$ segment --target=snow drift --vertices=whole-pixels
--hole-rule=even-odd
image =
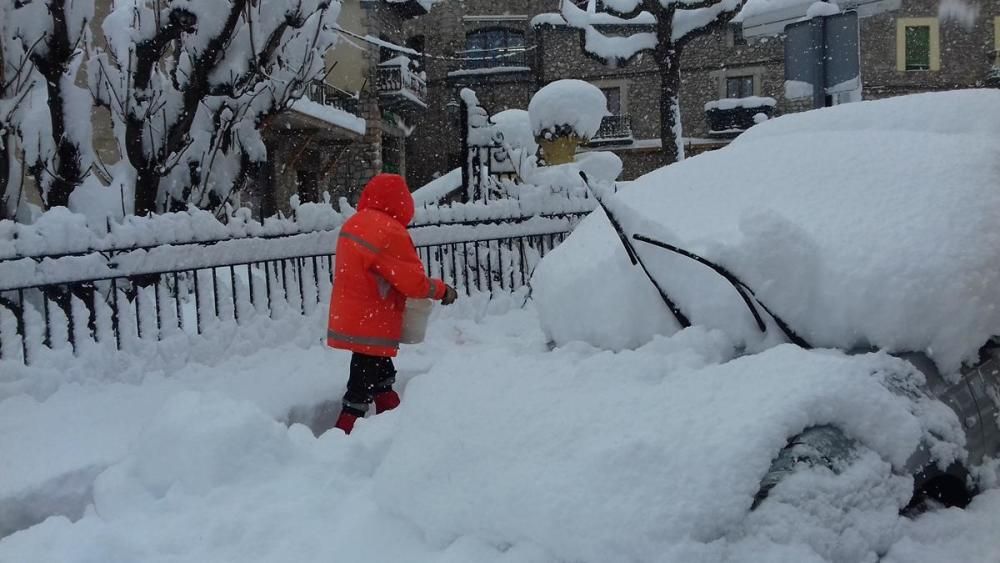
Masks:
[[[948,372],[975,358],[982,345],[1000,329],[1000,159],[1000,91],[966,90],[859,103],[786,116],[755,126],[728,147],[649,173],[607,201],[630,234],[643,233],[701,255],[732,270],[770,308],[813,345],[846,349],[874,347],[897,351],[924,351]],[[631,348],[678,327],[641,271],[631,266],[608,220],[599,211],[585,221],[569,240],[541,263],[533,281],[542,321],[550,338],[559,344],[578,339],[611,349]],[[665,290],[693,322],[725,330],[751,349],[769,346],[782,338],[773,325],[763,336],[732,287],[711,270],[692,261],[636,242],[637,249]]]
[[[365,561],[529,563],[572,562],[872,561],[901,541],[911,551],[926,543],[943,550],[947,542],[930,535],[903,537],[898,510],[908,497],[912,480],[892,472],[921,442],[957,453],[961,425],[946,405],[889,391],[893,385],[918,385],[921,375],[901,360],[880,353],[854,357],[835,352],[807,352],[787,345],[736,360],[734,344],[723,332],[694,328],[652,342],[634,352],[611,354],[582,345],[547,351],[533,311],[515,299],[470,299],[437,311],[424,346],[405,349],[400,358],[402,407],[362,421],[350,438],[334,430],[317,439],[301,424],[285,428],[273,418],[295,402],[340,397],[346,382],[348,355],[323,349],[318,339],[256,350],[224,361],[211,370],[196,364],[170,377],[156,372],[131,384],[66,385],[56,400],[9,399],[0,403],[0,450],[21,461],[4,474],[26,484],[47,461],[90,468],[91,490],[72,519],[58,515],[0,540],[0,561],[120,562]],[[764,506],[749,512],[760,478],[788,438],[809,425],[834,423],[867,446],[864,454],[843,475],[809,471],[778,485]],[[996,543],[985,525],[966,533],[967,553],[986,553]],[[999,514],[1000,499],[986,497],[978,514]],[[76,362],[68,366],[77,372],[93,369]],[[939,520],[952,529],[954,517]],[[137,358],[136,367],[155,369]],[[117,418],[117,432],[106,426]]]

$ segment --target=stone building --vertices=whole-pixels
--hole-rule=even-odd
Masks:
[[[458,89],[471,86],[491,113],[513,108],[525,109],[534,91],[555,79],[574,78],[590,81],[605,90],[611,112],[592,146],[617,153],[624,161],[623,179],[632,179],[663,164],[659,148],[659,76],[650,57],[613,69],[582,54],[579,32],[564,25],[553,25],[551,17],[540,18],[532,25],[536,15],[559,12],[559,0],[518,0],[500,3],[484,0],[444,3],[429,15],[406,26],[408,33],[426,36],[426,51],[438,56],[476,60],[427,62],[430,112],[409,139],[408,151],[414,164],[408,171],[411,183],[417,186],[456,167],[461,158],[456,114]],[[981,2],[979,12],[971,16],[971,27],[939,17],[939,0],[903,0],[899,9],[860,19],[861,89],[832,96],[827,103],[832,104],[918,92],[983,86],[997,65],[1000,30],[1000,0]],[[751,124],[756,113],[778,115],[812,108],[812,100],[792,91],[786,92],[784,74],[784,47],[782,35],[745,38],[741,27],[735,24],[693,39],[682,55],[681,111],[687,156],[723,146]],[[638,30],[602,25],[602,32],[619,35]],[[737,98],[738,102],[712,103]],[[772,106],[763,98],[774,98]]]

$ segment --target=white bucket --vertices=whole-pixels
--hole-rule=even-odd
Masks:
[[[406,305],[404,316],[403,327],[400,342],[404,344],[418,344],[424,341],[429,318],[434,305],[433,301],[429,299],[408,299]]]

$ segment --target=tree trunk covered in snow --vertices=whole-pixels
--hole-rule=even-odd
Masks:
[[[36,3],[26,2],[14,3],[14,10],[4,15],[12,20],[5,32],[12,33],[17,37],[5,37],[4,41],[16,41],[21,51],[8,50],[6,54],[15,62],[8,64],[8,68],[17,68],[11,80],[30,87],[27,75],[37,72],[46,91],[45,99],[49,121],[45,137],[33,140],[40,145],[30,165],[30,169],[42,191],[43,200],[47,208],[67,205],[72,191],[84,181],[90,167],[84,156],[90,153],[88,136],[90,115],[75,115],[90,108],[72,96],[79,95],[75,81],[80,64],[85,56],[89,19],[92,12],[92,0],[76,0],[82,7],[74,5],[74,0],[36,0]],[[78,125],[81,120],[87,122],[86,126]]]
[[[67,131],[69,116],[66,109],[67,101],[63,91],[64,80],[73,81],[71,74],[73,59],[81,54],[77,52],[79,46],[71,42],[65,2],[61,0],[49,0],[48,9],[52,19],[52,29],[47,39],[47,49],[44,53],[35,52],[32,56],[32,62],[44,78],[48,92],[48,102],[55,153],[52,161],[53,171],[41,166],[35,166],[36,179],[41,186],[46,176],[50,176],[45,202],[47,207],[68,206],[69,196],[75,187],[82,183],[84,173],[81,160],[81,149],[77,140]],[[76,118],[88,118],[91,116],[72,116]]]
[[[581,9],[571,2],[563,0],[562,15],[569,25],[580,29],[582,47],[585,54],[609,64],[626,65],[645,50],[652,53],[661,81],[659,96],[660,122],[660,135],[663,157],[668,165],[684,158],[679,102],[681,90],[681,60],[684,48],[693,38],[718,30],[739,7],[739,0],[677,0],[672,2],[661,0],[619,0],[616,4],[618,11],[601,2],[601,10],[616,17],[628,19],[639,17],[645,11],[656,19],[650,31],[643,30],[627,36],[608,36],[597,29],[592,22],[598,11],[598,1],[590,0],[586,9]]]
[[[156,212],[161,177],[169,170],[166,170],[167,158],[183,150],[183,138],[178,139],[176,133],[180,129],[175,125],[162,124],[168,128],[161,149],[154,151],[148,150],[146,138],[149,114],[136,111],[126,111],[124,115],[125,131],[124,143],[126,156],[136,172],[135,199],[135,215],[146,215]],[[131,83],[125,86],[141,101],[146,95],[154,95],[152,81],[156,67],[172,43],[180,39],[182,33],[193,31],[197,23],[195,15],[183,9],[174,9],[170,13],[165,24],[154,36],[136,44],[134,49],[135,65]],[[181,116],[194,113],[189,97],[185,95],[182,103]]]

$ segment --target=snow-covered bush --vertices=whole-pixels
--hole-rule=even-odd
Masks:
[[[528,108],[533,133],[541,146],[541,153],[546,165],[560,165],[572,162],[578,146],[596,135],[603,118],[608,115],[606,96],[596,86],[580,80],[559,80],[544,87],[533,96]]]
[[[538,145],[532,130],[530,115],[527,111],[518,109],[511,109],[497,113],[490,118],[495,125],[495,129],[502,133],[503,155],[498,155],[500,159],[500,170],[493,166],[494,171],[507,172],[506,168],[510,168],[510,172],[517,172],[519,175],[524,168],[535,163],[538,150]]]
[[[90,175],[95,158],[91,144],[91,93],[76,81],[91,42],[89,28],[94,12],[94,0],[28,0],[20,2],[4,2],[0,9],[0,52],[4,68],[0,88],[0,136],[12,137],[0,142],[4,149],[1,158],[8,160],[14,156],[8,152],[17,145],[24,152],[20,155],[38,187],[43,204],[47,207],[66,206],[71,192]],[[15,167],[5,166],[0,169],[0,195],[5,201],[5,212],[1,216],[14,216],[24,196],[20,180],[10,176]],[[8,188],[17,191],[16,195],[7,193]]]
[[[872,346],[895,351],[925,351],[947,372],[975,359],[981,346],[1000,330],[1000,193],[997,189],[996,163],[1000,148],[1000,91],[969,90],[895,98],[785,116],[758,124],[726,148],[645,175],[606,201],[629,235],[640,233],[689,250],[725,267],[756,292],[759,302],[785,320],[796,333],[813,345],[846,349]],[[631,265],[616,234],[602,213],[593,214],[541,264],[532,282],[544,325],[554,342],[581,340],[612,349],[630,348],[678,328],[677,322],[640,269]],[[633,240],[639,254],[669,296],[692,322],[726,331],[753,350],[785,339],[766,312],[760,311],[769,328],[763,335],[735,289],[720,276],[697,262]]]
[[[596,134],[604,117],[609,115],[606,98],[599,88],[581,80],[567,79],[553,82],[540,89],[532,98],[528,110],[530,116],[532,131],[537,139],[552,140],[563,137],[574,136],[583,141],[590,139]]]
[[[186,207],[188,203],[219,210],[246,184],[267,156],[259,129],[268,117],[286,109],[303,94],[310,81],[322,75],[325,54],[336,40],[335,24],[341,4],[335,0],[282,0],[274,2],[252,2],[248,0],[130,0],[117,3],[102,25],[108,48],[96,52],[89,67],[91,86],[100,102],[112,110],[120,150],[136,173],[135,207],[138,214]]]

